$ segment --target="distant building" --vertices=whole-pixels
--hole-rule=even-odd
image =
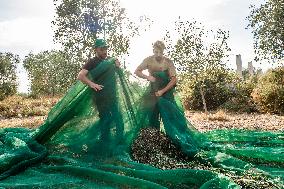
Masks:
[[[254,75],[254,68],[252,62],[250,62],[252,61],[248,62],[248,69],[249,75],[252,75],[250,76]]]
[[[240,55],[236,55],[236,59],[237,71],[236,71],[238,75],[242,78],[242,64],[241,55],[239,54]]]
[[[239,78],[245,79],[256,74],[262,74],[263,71],[260,68],[256,70],[256,69],[253,65],[252,61],[248,62],[248,68],[246,69],[245,70],[242,66],[242,61],[240,53],[239,55],[236,55],[236,62],[237,68],[236,73],[241,77]]]

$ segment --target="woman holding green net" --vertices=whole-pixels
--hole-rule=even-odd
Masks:
[[[105,83],[108,85],[101,85],[96,82],[101,82],[94,79],[88,78],[88,74],[91,70],[95,69],[97,65],[101,63],[101,62],[110,58],[107,55],[108,46],[105,40],[101,39],[97,39],[94,46],[95,48],[95,57],[90,59],[82,68],[78,75],[78,80],[84,83],[94,90],[93,96],[94,104],[98,110],[99,114],[100,122],[100,128],[101,132],[100,139],[104,143],[109,140],[110,136],[110,128],[111,122],[115,122],[116,126],[116,135],[118,143],[122,141],[123,135],[123,122],[121,113],[118,109],[118,104],[115,91],[116,87],[116,82],[111,82]],[[119,68],[120,67],[120,63],[116,58],[115,62],[115,66]],[[110,78],[106,78],[106,80],[112,80],[111,76]]]
[[[198,139],[187,129],[188,125],[186,120],[182,109],[178,107],[174,96],[174,89],[177,82],[176,69],[172,61],[168,58],[164,56],[165,44],[161,41],[156,41],[153,45],[153,55],[148,57],[144,59],[142,63],[136,68],[135,73],[139,78],[147,79],[150,83],[148,89],[143,96],[141,100],[142,102],[142,109],[145,117],[143,124],[149,127],[160,129],[160,119],[162,119],[164,128],[168,136],[172,136],[173,142],[177,144],[180,147],[184,149],[188,156],[192,157],[196,154],[198,150],[198,146],[197,142],[199,138]],[[145,75],[142,70],[148,70],[149,75]],[[177,139],[177,136],[182,136],[184,140]]]
[[[145,104],[148,105],[149,111],[149,127],[160,128],[159,114],[160,114],[158,108],[157,99],[162,96],[173,100],[173,93],[174,87],[177,83],[176,72],[174,65],[170,59],[166,58],[163,54],[165,47],[164,43],[161,41],[156,41],[153,46],[153,53],[155,54],[144,59],[142,63],[136,68],[135,73],[139,78],[147,79],[150,83],[150,93],[145,96],[143,100],[145,100]],[[164,73],[168,77],[166,82],[162,82],[162,78],[158,75]],[[149,75],[145,75],[142,71],[148,69]],[[161,84],[164,83],[164,86]]]

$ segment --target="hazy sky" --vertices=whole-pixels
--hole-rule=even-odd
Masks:
[[[131,44],[130,56],[126,60],[130,65],[132,71],[146,56],[151,55],[152,51],[151,44],[155,41],[162,38],[165,34],[165,30],[173,28],[173,23],[179,17],[190,20],[194,19],[213,29],[220,28],[230,32],[229,46],[232,50],[230,54],[230,64],[232,68],[236,68],[235,63],[235,55],[241,54],[243,63],[243,67],[247,68],[247,62],[252,61],[254,56],[253,49],[253,40],[251,31],[245,29],[249,21],[245,19],[249,14],[249,4],[259,5],[264,0],[177,0],[173,1],[157,0],[145,0],[141,1],[133,0],[121,0],[122,7],[125,7],[130,17],[138,21],[140,16],[145,15],[152,19],[153,24],[150,30],[135,38]],[[11,52],[19,55],[22,59],[30,52],[36,53],[45,50],[59,48],[53,44],[53,31],[50,23],[55,15],[54,6],[52,0],[0,0],[0,52]],[[27,85],[27,77],[20,67],[20,80],[20,91],[26,91]],[[259,67],[266,68],[255,63],[254,66]]]

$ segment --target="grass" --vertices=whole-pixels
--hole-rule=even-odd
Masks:
[[[207,114],[205,113],[200,113],[196,115],[195,114],[195,119],[200,120],[218,121],[224,121],[222,122],[228,121],[230,120],[229,115],[225,110],[219,110],[216,112],[211,112]]]

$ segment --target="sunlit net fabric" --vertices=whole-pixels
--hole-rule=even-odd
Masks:
[[[154,74],[158,81],[145,89],[128,81],[123,71],[115,67],[114,60],[110,59],[99,64],[96,69],[90,71],[90,77],[98,83],[104,86],[102,92],[96,92],[78,81],[51,110],[44,124],[35,130],[16,128],[1,129],[0,134],[1,156],[0,171],[1,175],[0,187],[15,188],[156,188],[240,188],[232,179],[221,174],[206,170],[181,169],[169,170],[163,170],[144,164],[138,163],[132,160],[130,151],[131,145],[141,129],[147,127],[158,127],[157,118],[162,120],[161,128],[173,142],[190,158],[209,163],[216,167],[222,168],[224,172],[230,171],[240,173],[250,170],[263,174],[275,181],[281,188],[284,178],[284,133],[247,131],[241,130],[216,130],[205,133],[201,133],[195,129],[193,125],[186,120],[181,104],[175,94],[173,89],[158,99],[153,97],[153,91],[165,86],[169,80],[166,72],[158,72]]]

